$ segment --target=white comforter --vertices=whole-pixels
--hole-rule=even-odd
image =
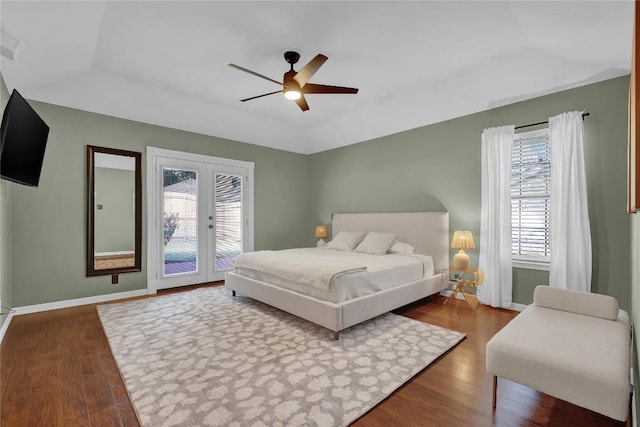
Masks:
[[[363,265],[367,267],[336,274],[332,278],[328,286],[317,287],[294,279],[284,271],[276,275],[271,272],[271,266],[279,262],[274,259],[272,264],[267,263],[261,266],[260,270],[242,267],[245,254],[241,255],[235,265],[235,273],[265,282],[327,301],[338,302],[386,289],[432,276],[434,272],[433,262],[431,257],[423,255],[401,255],[397,254],[379,255],[332,250],[324,248],[298,248],[276,251],[279,257],[289,257],[294,260],[304,258],[311,262],[316,262],[321,259],[325,262],[338,262],[341,267],[348,263],[353,267]]]
[[[326,250],[309,252],[297,250],[271,251],[265,250],[245,253],[241,255],[236,259],[234,267],[238,269],[249,270],[257,272],[265,272],[283,279],[298,283],[302,285],[309,285],[326,291],[330,291],[335,280],[339,275],[360,270],[367,270],[367,265],[347,260],[337,251]]]

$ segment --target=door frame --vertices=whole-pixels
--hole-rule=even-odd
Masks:
[[[146,151],[146,181],[147,209],[146,220],[147,290],[147,294],[156,294],[157,292],[162,269],[161,256],[161,224],[159,212],[162,208],[162,187],[159,183],[158,166],[160,159],[169,158],[178,161],[188,161],[202,163],[213,167],[217,166],[226,171],[237,170],[238,175],[246,176],[243,188],[243,214],[245,221],[243,233],[243,252],[253,251],[254,245],[254,195],[253,180],[255,164],[251,162],[236,160],[147,146]]]

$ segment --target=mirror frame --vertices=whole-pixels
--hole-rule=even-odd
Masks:
[[[141,153],[132,151],[87,145],[87,189],[86,222],[87,226],[86,233],[86,273],[87,277],[104,275],[112,275],[117,284],[117,274],[131,272],[138,272],[142,271],[142,250],[141,246],[142,240],[142,190]],[[134,243],[135,247],[134,262],[134,266],[126,267],[95,270],[95,252],[94,248],[95,238],[95,213],[94,209],[95,199],[95,175],[94,170],[95,166],[94,153],[102,153],[131,157],[135,158],[135,230]]]

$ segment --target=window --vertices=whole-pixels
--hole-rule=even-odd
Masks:
[[[549,245],[550,235],[549,225],[550,215],[550,163],[549,128],[541,130],[516,134],[512,154],[511,198],[512,214],[512,254],[513,266],[527,268],[548,270],[550,259]]]

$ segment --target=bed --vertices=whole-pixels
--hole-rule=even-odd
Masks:
[[[237,268],[225,274],[225,288],[245,295],[322,326],[333,331],[333,339],[339,339],[339,334],[342,330],[438,292],[445,288],[445,283],[442,279],[442,270],[449,266],[449,228],[447,212],[411,212],[406,213],[337,213],[332,215],[332,239],[341,231],[395,233],[397,241],[406,242],[415,248],[413,259],[428,259],[429,262],[423,262],[424,274],[415,280],[395,284],[391,287],[385,286],[385,275],[379,275],[375,281],[377,289],[354,293],[348,289],[357,288],[359,282],[366,281],[367,272],[357,268],[338,276],[332,288],[303,291],[293,283],[278,281],[278,273],[250,274],[250,270]],[[305,251],[323,251],[328,256],[340,252],[329,249],[308,249],[293,249],[294,256],[303,256]],[[394,255],[369,255],[373,257],[384,258],[384,262],[393,264]]]

